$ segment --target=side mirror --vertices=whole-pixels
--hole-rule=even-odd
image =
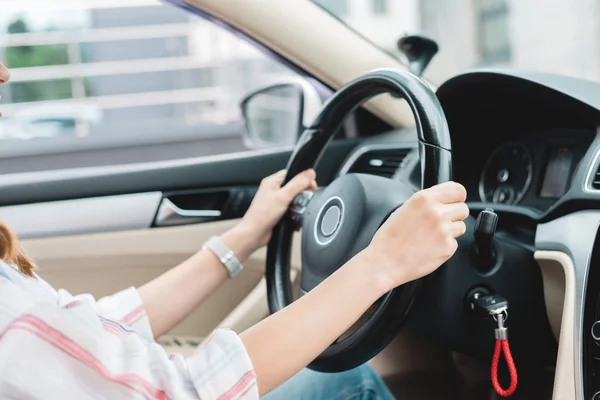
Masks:
[[[300,80],[289,80],[280,83],[276,83],[257,90],[246,96],[241,103],[242,112],[246,125],[246,131],[244,135],[244,143],[251,148],[269,148],[294,146],[305,127],[309,125],[321,109],[322,102],[315,88],[307,82]]]

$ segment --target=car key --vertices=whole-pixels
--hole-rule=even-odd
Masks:
[[[471,310],[479,314],[483,318],[494,316],[502,313],[506,313],[508,306],[508,301],[499,295],[493,294],[489,294],[487,295],[479,293],[475,293],[469,300]]]

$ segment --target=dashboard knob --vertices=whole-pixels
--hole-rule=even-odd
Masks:
[[[474,232],[476,252],[478,259],[478,267],[483,270],[487,270],[494,265],[495,256],[494,251],[494,236],[498,221],[498,215],[490,208],[486,208],[485,210],[481,211],[477,218]]]
[[[598,391],[594,393],[590,399],[591,400],[600,400],[600,391]]]
[[[600,341],[600,320],[596,321],[595,321],[591,328],[591,334],[593,339],[597,341]],[[597,399],[600,400],[600,397]]]
[[[479,237],[484,238],[488,240],[492,238],[495,233],[498,220],[498,215],[490,208],[486,208],[485,210],[481,211],[477,218],[475,230],[475,234]]]

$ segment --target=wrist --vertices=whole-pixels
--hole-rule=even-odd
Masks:
[[[243,222],[242,222],[221,235],[221,239],[226,246],[235,254],[239,261],[243,263],[250,255],[260,247],[259,240],[255,232]]]
[[[382,296],[399,285],[395,281],[393,277],[383,265],[382,261],[368,247],[357,254],[344,266],[349,269],[353,275],[357,275],[362,280],[368,283],[367,286],[373,289],[377,298]]]

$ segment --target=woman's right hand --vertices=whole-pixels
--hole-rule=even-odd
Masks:
[[[408,282],[424,276],[436,270],[454,254],[458,246],[456,238],[465,233],[466,227],[464,221],[469,215],[469,210],[466,204],[466,189],[456,182],[446,182],[416,193],[404,204],[393,213],[377,232],[369,245],[359,256],[367,259],[366,267],[378,274],[379,281],[387,291]]]

